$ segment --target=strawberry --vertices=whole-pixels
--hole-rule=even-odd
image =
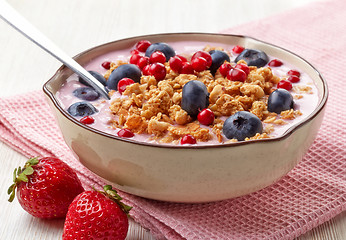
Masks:
[[[9,187],[8,192],[10,196],[9,201],[12,202],[15,197],[15,192],[17,192],[17,199],[23,209],[33,216],[40,218],[65,218],[69,205],[77,195],[84,191],[80,181],[75,173],[68,165],[57,158],[49,157],[43,158],[32,158],[28,160],[23,168],[20,167],[15,169],[13,179],[14,183]]]
[[[109,184],[104,187],[104,192],[94,190],[86,191],[80,194],[74,199],[69,208],[64,225],[63,240],[82,239],[100,239],[117,240],[126,238],[128,229],[128,220],[127,215],[131,208],[121,202],[121,198],[117,193]]]

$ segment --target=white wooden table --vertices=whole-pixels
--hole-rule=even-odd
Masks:
[[[22,0],[8,0],[8,2],[37,27],[70,55],[74,56],[79,52],[96,45],[126,37],[153,33],[174,32],[217,32],[235,25],[258,19],[312,2],[317,0],[292,0],[288,1],[278,0],[181,0],[168,1],[152,0],[129,0],[125,1],[115,0],[61,0],[57,1],[35,0],[26,1]],[[34,90],[40,89],[45,81],[49,79],[61,64],[56,60],[22,36],[2,21],[0,21],[0,97],[9,96]],[[12,172],[15,167],[23,164],[25,158],[4,144],[0,142],[0,159],[1,163],[0,174],[0,240],[51,239],[61,239],[63,227],[63,220],[45,221],[31,217],[20,206],[16,200],[11,205],[7,201],[7,187],[11,184]],[[299,240],[346,239],[346,213],[343,213],[300,237]],[[128,235],[128,239],[153,239],[149,232],[131,221]]]

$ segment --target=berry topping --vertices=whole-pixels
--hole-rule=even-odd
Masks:
[[[295,75],[292,75],[288,77],[287,80],[288,81],[292,83],[296,83],[300,81],[300,78],[299,77]]]
[[[182,137],[180,143],[182,144],[180,145],[189,144],[196,144],[197,141],[196,140],[192,135],[186,135]]]
[[[130,58],[129,63],[132,64],[137,64],[139,60],[140,58],[141,60],[142,56],[138,54],[133,54]]]
[[[209,68],[212,64],[212,59],[211,55],[207,52],[203,51],[197,51],[197,52],[193,54],[191,58],[191,62],[196,58],[202,57],[203,58],[207,61],[207,68]]]
[[[278,113],[276,114],[280,114],[283,111],[287,110],[292,109],[294,104],[292,95],[285,89],[281,88],[279,88],[271,93],[269,96],[267,104],[268,106],[268,111]]]
[[[193,68],[196,72],[200,72],[206,70],[208,67],[208,63],[206,59],[202,57],[198,57],[191,60],[192,69]]]
[[[142,40],[138,42],[137,43],[135,47],[137,51],[138,50],[140,52],[145,52],[151,44],[152,43],[146,40]]]
[[[301,75],[299,71],[295,70],[291,70],[286,73],[291,76],[293,75],[299,77],[301,76],[299,75]]]
[[[271,67],[278,67],[283,65],[283,62],[277,59],[274,59],[272,60],[267,64]]]
[[[133,55],[138,54],[136,55],[140,54],[140,51],[136,50],[138,49],[134,49],[130,51],[131,55]]]
[[[100,94],[93,89],[94,88],[88,87],[82,87],[78,88],[73,91],[73,95],[80,99],[89,101],[93,101],[99,98]]]
[[[166,69],[164,65],[165,64],[159,63],[153,63],[152,65],[151,63],[150,70],[150,74],[154,76],[157,81],[159,81],[165,79],[166,75]]]
[[[132,84],[135,83],[132,79],[126,78],[122,78],[124,79],[121,79],[118,83],[117,87],[120,94],[121,92],[121,94],[125,91],[127,86]]]
[[[164,54],[162,52],[156,51],[153,53],[152,53],[149,60],[150,60],[150,63],[154,63],[158,62],[164,64],[166,62],[166,58]]]
[[[183,65],[183,61],[180,56],[176,55],[178,56],[171,57],[169,61],[170,67],[174,72],[180,73]]]
[[[247,77],[247,74],[242,70],[238,68],[233,68],[235,69],[230,70],[227,76],[227,80],[228,79],[232,81],[246,82],[245,81]]]
[[[120,80],[124,78],[129,78],[136,82],[139,82],[142,74],[141,75],[141,71],[138,66],[137,66],[133,64],[123,64],[125,65],[121,65],[114,70],[110,75],[108,79],[107,84],[108,89],[118,90],[117,89],[117,85]]]
[[[197,116],[198,121],[202,124],[205,125],[211,125],[214,121],[215,116],[214,115],[213,111],[212,111],[209,109],[203,109]]]
[[[209,94],[205,85],[201,81],[195,80],[191,80],[185,84],[182,90],[182,94],[181,107],[184,110],[191,116],[197,116],[200,110],[207,108],[209,104]]]
[[[141,70],[146,66],[149,65],[149,58],[147,57],[142,57],[138,60],[137,65]]]
[[[72,116],[77,117],[82,117],[91,115],[97,112],[97,109],[91,104],[87,102],[75,102],[77,103],[73,103],[67,110]]]
[[[99,82],[105,86],[106,84],[106,80],[103,75],[95,71],[88,71],[92,76],[96,78]],[[78,76],[78,81],[83,84],[87,86],[91,87],[83,78],[79,77]]]
[[[166,57],[166,61],[168,61],[171,57],[175,56],[175,52],[173,48],[167,44],[165,43],[152,43],[147,49],[145,53],[145,56],[150,57],[153,52],[158,51],[162,52],[165,56]]]
[[[110,61],[106,61],[102,63],[101,66],[106,69],[108,69],[106,70],[110,69],[111,63]]]
[[[117,134],[119,137],[130,138],[134,136],[134,133],[130,130],[125,128],[120,130],[119,130]]]
[[[236,63],[241,60],[244,60],[247,64],[249,66],[263,67],[264,66],[268,63],[269,59],[265,52],[259,50],[251,49],[245,49],[239,54],[235,60],[235,64]]]
[[[151,75],[150,70],[151,65],[146,65],[142,70],[143,75],[147,76]]]
[[[242,141],[246,139],[256,135],[258,133],[262,133],[263,129],[263,126],[261,120],[255,115],[249,112],[245,111],[239,111],[234,114],[225,120],[223,127],[223,132],[225,136],[229,139],[237,139],[238,141]]]
[[[233,68],[231,64],[227,62],[226,62],[222,64],[219,69],[220,74],[225,78],[225,76],[226,78],[228,74]]]
[[[183,62],[187,62],[187,58],[181,55],[175,55],[178,56],[182,61]]]
[[[230,59],[227,53],[223,51],[217,50],[213,50],[209,52],[211,56],[212,60],[212,63],[210,67],[210,72],[214,75],[221,65],[226,61],[226,62],[230,62]]]
[[[284,80],[280,80],[277,85],[277,88],[282,88],[288,90],[288,91],[292,89],[292,83],[290,81]]]
[[[81,123],[89,125],[87,124],[91,124],[95,122],[95,119],[93,117],[89,116],[86,116],[80,119],[80,121]]]
[[[192,63],[187,62],[183,62],[182,67],[180,73],[183,74],[194,74],[194,70],[191,64]]]
[[[236,64],[235,68],[243,70],[246,74],[247,76],[250,72],[250,68],[245,64],[243,63],[240,63]]]
[[[238,46],[234,46],[232,50],[234,53],[239,54],[245,49],[243,46],[237,45]]]
[[[17,194],[17,198],[19,203],[25,211],[34,216],[40,218],[64,218],[73,199],[84,190],[81,183],[76,174],[69,166],[58,158],[50,157],[43,158],[32,158],[28,160],[23,168],[20,167],[14,171],[14,183],[9,187],[8,192],[10,195],[9,201],[12,202],[15,196],[15,191]]]

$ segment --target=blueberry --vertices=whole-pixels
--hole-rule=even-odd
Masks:
[[[214,76],[218,69],[225,61],[230,62],[230,58],[228,54],[226,52],[218,50],[213,50],[209,52],[212,58],[212,65],[210,67],[210,71]]]
[[[176,55],[174,49],[166,43],[161,43],[161,42],[159,43],[154,43],[150,45],[147,49],[145,53],[145,56],[150,57],[153,52],[158,51],[162,52],[165,56],[167,61],[172,57]]]
[[[285,89],[279,88],[271,93],[269,96],[267,106],[268,104],[268,109],[270,112],[274,112],[278,114],[280,114],[282,110],[283,111],[288,110],[293,108],[294,103],[293,98],[289,91],[288,91]]]
[[[78,88],[73,91],[73,95],[83,100],[92,101],[93,101],[99,98],[100,94],[93,89],[94,88],[88,87],[82,87]]]
[[[133,64],[123,64],[125,65],[121,65],[114,70],[110,75],[108,79],[107,84],[108,89],[118,90],[117,89],[117,85],[120,80],[124,78],[129,78],[133,80],[135,82],[139,82],[141,77],[141,71],[138,66],[137,66]]]
[[[76,117],[82,117],[91,115],[97,112],[97,109],[91,104],[87,102],[77,102],[73,104],[66,110],[73,116]]]
[[[88,71],[92,76],[96,78],[99,82],[105,86],[106,84],[106,80],[103,75],[95,71]],[[78,79],[80,83],[84,84],[85,85],[90,87],[90,86],[83,78],[79,77]]]
[[[245,111],[239,111],[234,114],[225,120],[223,127],[223,132],[225,136],[229,139],[237,139],[238,141],[242,141],[246,139],[244,138],[255,136],[257,132],[258,133],[262,133],[263,129],[263,126],[261,120],[255,115],[249,112]]]
[[[205,85],[201,82],[197,80],[191,80],[185,84],[182,90],[182,98],[181,105],[182,109],[186,111],[189,115],[194,117],[198,115],[199,111],[200,111],[208,107],[209,103],[209,94]]]
[[[235,60],[235,64],[236,63],[240,60],[244,60],[247,64],[249,66],[263,67],[264,66],[269,62],[269,59],[266,53],[262,51],[253,49],[245,49],[239,54]]]

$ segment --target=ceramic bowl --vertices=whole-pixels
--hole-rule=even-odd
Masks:
[[[82,164],[96,174],[113,183],[113,186],[125,192],[151,199],[176,202],[206,202],[222,200],[237,197],[257,191],[272,184],[292,170],[303,157],[314,140],[322,121],[328,94],[326,82],[315,68],[305,60],[293,53],[276,46],[245,36],[221,34],[191,33],[172,33],[141,36],[116,41],[95,47],[77,55],[75,58],[82,66],[92,59],[111,51],[129,48],[133,46],[140,40],[146,39],[152,42],[167,42],[192,40],[243,46],[263,50],[269,55],[283,60],[297,67],[308,74],[314,81],[320,95],[318,105],[314,111],[303,121],[291,127],[282,136],[268,139],[248,141],[210,146],[172,146],[135,142],[104,133],[82,124],[70,116],[60,105],[55,97],[56,93],[73,71],[64,66],[60,67],[53,77],[46,83],[43,88],[67,144]]]

